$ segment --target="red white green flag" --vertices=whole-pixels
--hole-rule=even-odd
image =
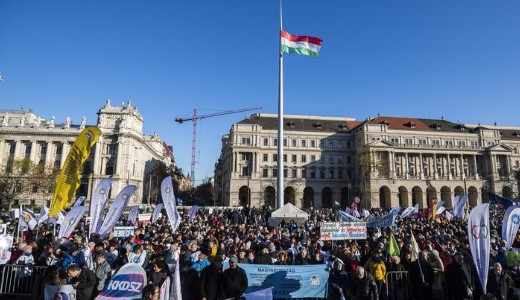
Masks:
[[[281,33],[281,51],[288,53],[296,53],[310,56],[318,58],[319,56],[319,51],[321,47],[322,41],[320,38],[307,36],[301,36],[293,35],[287,32],[282,30]]]

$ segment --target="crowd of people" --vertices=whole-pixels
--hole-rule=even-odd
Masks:
[[[267,226],[271,209],[199,209],[190,223],[187,211],[180,211],[183,219],[177,231],[172,233],[166,213],[156,222],[141,222],[135,225],[134,235],[124,238],[115,238],[111,232],[105,239],[95,234],[88,236],[88,221],[85,216],[71,235],[56,240],[53,226],[44,224],[37,231],[26,231],[11,252],[10,264],[25,266],[17,269],[20,280],[34,275],[30,266],[46,266],[44,274],[38,277],[33,292],[33,299],[43,299],[43,286],[69,284],[75,287],[78,300],[94,299],[117,270],[129,262],[141,265],[147,272],[148,284],[143,290],[143,299],[159,299],[160,287],[167,278],[172,276],[171,265],[179,264],[183,300],[239,299],[249,286],[245,270],[238,264],[297,265],[321,264],[330,270],[327,297],[333,299],[404,299],[514,299],[514,289],[520,280],[519,267],[507,267],[505,255],[506,246],[500,237],[503,209],[497,206],[490,210],[491,242],[490,272],[485,295],[478,278],[469,247],[466,220],[456,218],[439,222],[428,220],[426,210],[403,219],[397,217],[395,226],[387,228],[368,228],[368,238],[364,240],[333,241],[320,239],[320,222],[337,220],[337,209],[312,209],[306,222],[298,224],[292,220],[283,220],[275,227]],[[16,234],[17,220],[3,215],[0,223],[8,223],[8,232]],[[400,255],[389,255],[390,236],[396,237]],[[377,208],[370,210],[372,216],[382,215],[388,211]],[[412,240],[418,241],[419,252],[414,251]],[[512,246],[520,248],[520,235]],[[118,223],[125,226],[128,221],[123,217]],[[223,264],[230,265],[223,271]]]

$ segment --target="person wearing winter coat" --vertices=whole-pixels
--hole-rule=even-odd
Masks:
[[[212,264],[202,270],[200,281],[200,285],[199,291],[201,300],[213,300],[218,299],[222,287],[221,282],[223,274],[222,269],[222,263],[223,261],[221,256],[216,256],[214,259]]]
[[[386,266],[384,261],[384,257],[382,254],[381,250],[378,249],[373,252],[371,257],[367,261],[364,266],[364,269],[370,273],[374,278],[378,287],[378,294],[381,294],[382,289],[385,283],[386,271]]]
[[[425,300],[432,299],[433,296],[432,285],[434,281],[434,271],[432,266],[428,261],[428,251],[423,251],[419,253],[419,259],[415,261],[411,264],[408,276],[411,285],[412,291],[412,299]]]
[[[457,252],[454,256],[454,262],[447,266],[446,271],[445,278],[447,287],[448,295],[448,300],[471,300],[473,296],[473,292],[475,288],[471,266],[464,262],[464,257],[461,252]]]
[[[106,256],[104,252],[101,252],[96,255],[94,272],[96,276],[97,284],[96,289],[97,293],[101,292],[111,276],[111,268],[109,264],[106,260]]]
[[[94,272],[87,269],[83,269],[75,264],[71,264],[67,269],[67,273],[69,277],[68,284],[71,284],[76,290],[76,300],[90,300],[93,295],[94,291],[96,287],[96,276]]]
[[[203,269],[210,265],[210,262],[207,257],[206,254],[201,252],[198,257],[198,261],[194,262],[192,265],[192,269],[196,270],[199,276],[200,277]]]
[[[234,299],[238,300],[244,293],[248,286],[248,281],[247,276],[244,269],[238,266],[238,262],[237,257],[233,255],[229,260],[230,267],[223,272],[221,283],[221,291],[220,289],[221,298],[226,299]]]
[[[352,279],[349,285],[350,293],[355,300],[378,300],[379,298],[378,290],[376,282],[374,278],[370,273],[366,272],[364,268],[359,265],[356,270],[356,275]]]
[[[329,285],[328,290],[328,294],[327,299],[332,300],[340,300],[342,294],[346,300],[347,297],[348,273],[343,269],[344,264],[341,260],[337,259],[334,264],[333,268],[330,272],[328,282]]]
[[[502,265],[498,262],[496,262],[493,267],[489,274],[487,283],[486,288],[487,293],[491,293],[495,296],[497,300],[505,300],[509,299],[510,289],[514,288],[514,283],[510,275],[504,272]]]

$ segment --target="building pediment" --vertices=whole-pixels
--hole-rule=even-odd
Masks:
[[[380,141],[375,141],[368,143],[369,147],[395,147],[396,145],[391,142],[384,140],[378,140]]]
[[[506,145],[502,144],[497,144],[499,145],[493,145],[487,148],[486,150],[489,152],[512,152],[512,148]]]

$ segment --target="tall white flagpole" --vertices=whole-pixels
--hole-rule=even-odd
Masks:
[[[276,209],[277,209],[283,206],[283,198],[284,193],[283,182],[284,178],[283,151],[283,90],[283,55],[281,43],[282,19],[282,0],[280,0],[280,20],[279,43],[279,88],[278,111],[278,126],[277,161],[277,190]]]

